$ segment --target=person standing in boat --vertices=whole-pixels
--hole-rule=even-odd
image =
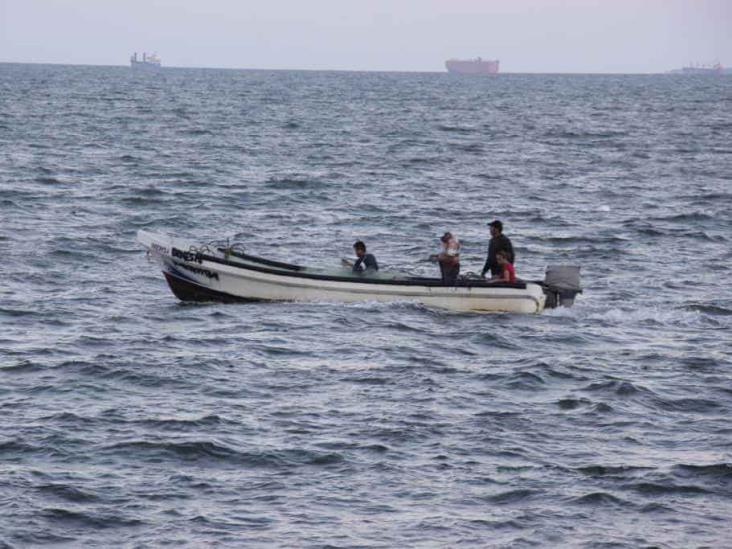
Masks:
[[[489,270],[493,278],[502,275],[502,268],[497,259],[498,252],[503,251],[507,252],[507,259],[509,264],[513,265],[515,261],[515,256],[511,241],[508,237],[503,234],[503,223],[499,220],[495,220],[489,223],[491,237],[489,244],[487,259],[480,275],[484,277]]]
[[[378,271],[378,264],[374,255],[366,252],[366,247],[365,243],[359,240],[360,241],[355,242],[353,246],[357,259],[352,265],[350,261],[344,260],[343,263],[346,266],[352,266],[352,273],[366,273]]]
[[[442,282],[445,285],[453,285],[456,283],[460,270],[459,256],[460,246],[459,240],[450,232],[445,232],[441,238],[442,249],[440,253],[432,256],[431,259],[438,262],[440,267]]]

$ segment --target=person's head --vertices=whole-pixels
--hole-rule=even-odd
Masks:
[[[357,257],[359,257],[359,258],[364,256],[366,252],[366,247],[365,243],[359,240],[359,241],[355,242],[353,246],[355,252]]]
[[[501,221],[499,220],[495,220],[488,224],[490,228],[490,232],[492,237],[496,237],[502,234],[503,226]]]
[[[449,232],[445,232],[440,239],[442,243],[447,243],[451,238],[452,240],[452,236],[451,232],[447,231]]]
[[[509,263],[508,252],[504,250],[499,250],[496,255],[496,259],[499,265],[503,265],[507,263]]]

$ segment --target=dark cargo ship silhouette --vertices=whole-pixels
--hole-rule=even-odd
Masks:
[[[499,71],[499,60],[484,60],[480,57],[470,60],[451,59],[445,62],[448,73],[465,74],[497,74]]]

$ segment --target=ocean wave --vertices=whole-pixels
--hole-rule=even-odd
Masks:
[[[195,128],[191,129],[185,129],[180,132],[184,134],[192,136],[213,136],[215,135],[213,131],[208,129],[202,128]]]
[[[187,419],[177,418],[164,418],[135,420],[133,423],[149,428],[156,429],[176,431],[185,431],[196,430],[200,428],[211,427],[216,427],[228,422],[221,417],[215,414],[209,414],[200,417]]]
[[[144,525],[145,521],[136,517],[126,517],[123,512],[109,513],[97,513],[85,511],[81,511],[52,507],[47,507],[42,510],[40,514],[44,518],[55,523],[61,523],[67,527],[71,527],[97,529],[107,530],[108,529],[130,527],[138,527]]]
[[[104,447],[104,452],[116,454],[132,451],[143,460],[157,463],[161,460],[173,460],[181,462],[189,462],[219,464],[275,469],[306,465],[328,466],[341,464],[345,461],[344,457],[337,453],[322,453],[301,449],[260,451],[262,452],[239,451],[223,444],[210,441],[150,441],[139,440],[117,443]]]
[[[594,403],[588,399],[582,398],[565,398],[561,399],[556,403],[559,409],[564,410],[575,410],[579,408],[584,407],[590,406]]]
[[[60,483],[52,483],[48,484],[40,484],[36,487],[40,492],[48,496],[56,497],[60,499],[77,503],[86,503],[99,501],[100,497],[93,493],[68,484]]]
[[[31,317],[38,316],[43,316],[41,312],[36,309],[14,308],[10,308],[6,306],[4,307],[0,307],[0,315],[7,316],[13,318]]]
[[[709,192],[682,196],[683,200],[687,201],[691,204],[694,204],[708,206],[715,204],[724,204],[732,201],[732,193],[726,192]]]
[[[120,442],[105,446],[104,450],[108,453],[116,454],[127,452],[134,452],[139,459],[148,461],[173,460],[185,462],[190,461],[196,462],[201,461],[214,463],[218,461],[234,464],[253,466],[279,466],[280,462],[265,455],[244,453],[237,451],[224,445],[208,441],[183,441],[179,442],[167,441],[156,441],[134,440],[136,441]]]
[[[142,206],[150,206],[159,204],[165,201],[164,194],[158,195],[127,196],[118,199],[121,204],[137,207]],[[184,195],[179,195],[176,200],[184,199]]]
[[[523,489],[515,489],[495,494],[481,498],[487,503],[501,505],[510,505],[519,503],[523,504],[543,495],[543,491],[539,490]]]
[[[452,149],[467,153],[479,154],[483,154],[485,151],[485,146],[481,143],[449,143],[448,146],[451,150]]]
[[[702,398],[690,398],[670,399],[660,398],[656,397],[653,402],[655,407],[668,412],[677,412],[701,414],[706,414],[718,412],[726,409],[726,406],[716,401]]]
[[[13,364],[8,365],[4,364],[0,364],[0,373],[27,373],[43,371],[47,369],[46,365],[26,359],[22,359]]]
[[[678,485],[668,482],[664,483],[652,482],[638,482],[634,483],[629,483],[622,486],[625,490],[632,490],[642,495],[653,496],[674,494],[683,495],[698,495],[710,493],[709,491],[701,487],[693,485]]]
[[[657,326],[688,326],[705,327],[705,319],[699,312],[692,309],[656,306],[658,307],[643,306],[636,308],[617,308],[613,307],[603,310],[588,311],[587,319],[622,326],[638,326],[646,324]]]
[[[40,183],[46,185],[61,185],[65,183],[59,179],[55,177],[45,176],[39,176],[34,179],[35,182]]]
[[[610,507],[635,508],[635,505],[628,501],[622,499],[607,492],[598,491],[575,497],[568,499],[569,504],[574,505],[592,507]]]
[[[542,388],[546,385],[546,381],[540,376],[534,373],[526,371],[521,371],[510,374],[501,382],[502,385],[513,390],[534,390]]]
[[[557,235],[534,236],[533,239],[540,242],[545,242],[561,244],[597,244],[602,243],[606,244],[619,243],[626,243],[630,241],[630,238],[626,236],[615,234],[613,235],[609,234],[607,235],[590,236],[584,235],[569,235],[565,236]]]
[[[696,303],[682,306],[683,310],[718,316],[732,316],[732,307],[728,307],[714,304]]]
[[[43,530],[32,530],[17,532],[13,532],[13,528],[8,528],[9,532],[7,539],[11,539],[23,545],[16,546],[6,541],[0,536],[0,548],[5,549],[14,549],[17,547],[43,545],[70,545],[78,539],[67,533],[60,533]]]
[[[654,396],[653,392],[647,388],[634,384],[628,381],[620,380],[608,380],[610,381],[598,382],[594,382],[583,388],[583,391],[608,393],[616,396],[627,397],[638,395]]]
[[[717,216],[711,213],[703,212],[685,212],[683,213],[677,213],[660,216],[652,216],[646,219],[652,222],[667,222],[677,224],[683,224],[706,221],[717,221]]]
[[[624,131],[610,131],[596,132],[556,129],[544,133],[543,137],[557,138],[561,139],[580,140],[586,139],[591,140],[602,140],[626,137],[628,134]]]
[[[628,465],[586,465],[588,466],[577,467],[575,470],[585,475],[596,477],[606,477],[623,478],[634,475],[642,472],[651,471],[655,468],[649,467],[636,466]]]
[[[12,440],[0,440],[0,458],[5,459],[14,459],[20,455],[39,452],[41,448],[37,446],[10,439]]]
[[[477,128],[465,126],[456,126],[440,124],[437,127],[438,130],[443,132],[452,133],[469,134],[477,132]]]
[[[641,513],[666,514],[673,513],[677,510],[673,506],[657,502],[652,502],[647,504],[640,506],[639,511]]]
[[[726,483],[729,483],[732,488],[732,463],[728,462],[722,462],[703,465],[689,464],[680,464],[674,467],[674,471],[676,475],[682,478],[697,478],[701,480]]]
[[[320,180],[304,177],[281,177],[283,178],[274,177],[266,180],[265,185],[274,189],[283,190],[305,190],[322,189],[327,187],[327,184]]]

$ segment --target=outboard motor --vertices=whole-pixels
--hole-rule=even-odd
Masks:
[[[571,307],[574,303],[575,298],[578,293],[582,293],[582,289],[580,285],[580,266],[558,265],[547,267],[543,288],[546,296],[545,308],[554,308],[558,306]]]

